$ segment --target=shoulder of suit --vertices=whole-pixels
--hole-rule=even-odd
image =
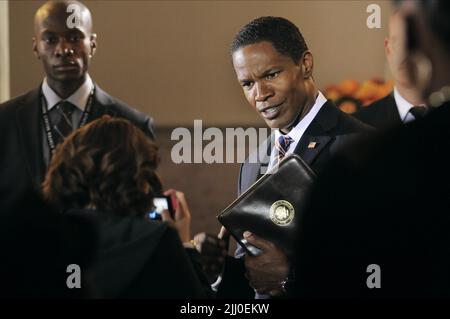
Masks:
[[[361,132],[371,131],[374,129],[368,125],[348,114],[339,109],[333,102],[329,101],[323,106],[327,108],[327,116],[329,122],[332,118],[333,120],[331,121],[335,122],[334,130],[335,130],[337,134],[349,134]]]
[[[374,128],[373,127],[350,115],[341,111],[342,112],[340,122],[340,126],[345,129],[351,129],[355,132],[370,132],[374,130]]]
[[[0,104],[0,121],[4,122],[5,121],[10,123],[11,117],[15,116],[17,110],[19,106],[25,106],[25,109],[21,108],[26,111],[28,107],[31,108],[37,107],[38,103],[37,99],[39,92],[39,88],[35,89],[13,98]],[[30,104],[29,102],[31,99],[36,101],[36,103]]]
[[[363,118],[366,116],[371,115],[374,113],[380,112],[383,108],[388,107],[392,105],[395,105],[395,101],[394,98],[391,93],[384,97],[376,101],[375,101],[368,105],[363,107],[352,115],[357,118]]]
[[[99,102],[109,107],[120,116],[124,117],[130,120],[137,122],[143,122],[147,121],[150,117],[146,114],[130,106],[124,102],[117,98],[112,96],[97,86],[96,90],[98,91],[96,95]]]
[[[0,104],[0,110],[11,108],[25,103],[25,101],[26,101],[32,97],[32,95],[36,95],[37,96],[39,92],[39,89],[35,89],[10,99]]]

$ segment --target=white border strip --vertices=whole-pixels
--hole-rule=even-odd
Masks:
[[[10,45],[9,40],[9,15],[8,0],[0,0],[0,103],[5,101],[10,98],[10,62],[9,49]]]

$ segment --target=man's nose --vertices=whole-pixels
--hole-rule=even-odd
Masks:
[[[74,52],[70,44],[64,38],[60,38],[57,45],[56,44],[55,52],[55,56],[58,57],[63,57],[70,56],[74,54]]]
[[[267,85],[263,82],[261,82],[255,84],[256,94],[255,98],[256,102],[263,102],[265,101],[272,96],[273,96],[273,90]]]

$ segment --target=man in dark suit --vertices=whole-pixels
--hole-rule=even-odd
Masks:
[[[41,59],[46,77],[39,87],[23,95],[6,102],[0,106],[0,145],[2,145],[2,155],[0,159],[0,197],[2,213],[8,212],[17,203],[23,200],[22,196],[31,189],[39,189],[53,150],[62,139],[73,130],[105,114],[126,118],[142,129],[150,138],[154,137],[151,118],[135,110],[106,93],[93,82],[88,73],[88,67],[97,47],[96,36],[92,31],[92,19],[89,9],[78,1],[55,1],[46,3],[36,12],[34,26],[33,50],[37,58]]]
[[[450,298],[450,214],[450,198],[447,185],[450,177],[448,143],[450,136],[450,78],[448,70],[450,63],[450,6],[447,0],[431,1],[400,1],[400,17],[405,25],[403,33],[410,35],[404,44],[406,73],[413,89],[432,107],[432,111],[423,118],[388,131],[370,144],[369,150],[355,154],[353,163],[336,158],[318,179],[300,226],[298,246],[297,291],[301,297],[404,298]],[[432,69],[423,68],[422,65],[433,65]]]
[[[406,75],[405,55],[405,51],[402,47],[405,40],[405,35],[403,35],[404,24],[398,11],[391,16],[389,23],[389,35],[384,41],[385,53],[395,84],[394,90],[387,96],[361,109],[353,114],[354,117],[378,129],[385,129],[403,124],[411,121],[418,117],[422,116],[426,110],[416,106],[422,106],[426,104],[421,97],[417,95]]]
[[[362,132],[369,131],[369,127],[339,110],[319,92],[313,79],[313,57],[297,27],[287,19],[275,17],[263,17],[254,20],[242,28],[234,38],[231,49],[233,64],[237,78],[248,102],[274,131],[274,137],[261,144],[258,149],[268,150],[265,163],[244,163],[241,168],[239,179],[239,194],[247,190],[261,175],[267,169],[275,167],[281,158],[291,153],[299,154],[316,173],[320,173],[324,164],[328,161],[329,157]],[[241,265],[231,265],[235,260],[226,264],[222,282],[219,288],[219,296],[224,296],[228,293],[220,294],[220,290],[229,290],[229,296],[245,296],[239,292],[247,293],[252,290],[237,287],[236,283],[244,281],[257,291],[259,297],[283,293],[284,285],[290,274],[290,263],[280,249],[273,244],[251,234],[245,238],[251,243],[263,250],[259,256],[246,256],[238,261]],[[242,251],[238,249],[237,256],[242,257]],[[271,144],[269,140],[275,140],[275,145]],[[245,269],[241,263],[245,258]],[[243,270],[247,279],[245,280]]]

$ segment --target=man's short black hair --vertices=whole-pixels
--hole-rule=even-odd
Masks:
[[[306,43],[298,27],[288,20],[280,17],[267,16],[255,19],[243,27],[241,29],[235,36],[231,45],[231,55],[239,49],[248,45],[266,41],[270,42],[279,53],[283,55],[288,56],[297,64],[302,56],[304,52],[308,50]]]

